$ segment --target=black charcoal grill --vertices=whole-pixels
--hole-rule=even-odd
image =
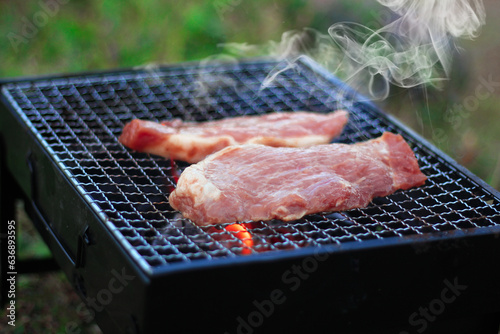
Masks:
[[[12,208],[13,197],[23,197],[31,217],[58,262],[105,333],[306,333],[497,333],[500,320],[500,194],[312,62],[303,60],[277,77],[268,88],[261,85],[267,74],[279,64],[265,59],[242,62],[204,65],[191,64],[17,80],[3,83],[1,90],[1,198],[4,225]],[[197,227],[170,208],[167,197],[175,185],[174,178],[187,165],[126,149],[117,140],[125,123],[135,118],[160,121],[173,118],[196,121],[283,110],[329,111],[341,108],[349,110],[352,118],[338,142],[351,143],[377,137],[385,130],[402,134],[413,149],[428,180],[424,186],[375,199],[368,207],[339,213],[311,215],[295,222],[242,222],[254,240],[250,246],[223,226]],[[3,274],[7,270],[2,257]]]

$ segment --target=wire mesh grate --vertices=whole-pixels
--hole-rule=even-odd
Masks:
[[[385,131],[402,132],[400,127],[383,117],[368,104],[358,101],[335,81],[304,64],[298,69],[285,71],[268,87],[262,88],[263,81],[276,64],[271,62],[249,62],[235,65],[222,64],[208,67],[184,66],[129,72],[91,75],[61,79],[47,79],[4,86],[4,93],[17,105],[17,109],[48,150],[59,162],[71,179],[119,231],[127,242],[153,267],[170,263],[250,254],[330,244],[339,244],[434,233],[442,231],[478,228],[500,225],[500,205],[499,201],[432,151],[407,136],[407,140],[414,150],[422,170],[428,177],[427,183],[421,187],[395,193],[387,197],[374,199],[368,207],[339,213],[309,215],[295,222],[268,221],[242,222],[252,236],[253,246],[249,248],[236,234],[218,226],[195,226],[170,207],[167,198],[175,186],[173,172],[181,172],[187,165],[179,162],[172,164],[167,159],[126,149],[117,140],[125,124],[135,118],[161,121],[177,117],[192,121],[210,120],[248,114],[261,114],[273,111],[305,110],[325,112],[342,108],[349,110],[352,118],[337,142],[352,143],[376,137]]]

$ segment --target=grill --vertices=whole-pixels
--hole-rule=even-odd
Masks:
[[[261,86],[267,75],[281,64],[265,60],[251,60],[243,62],[205,65],[191,64],[17,80],[3,83],[1,92],[2,202],[7,205],[6,184],[14,184],[27,204],[29,213],[57,261],[95,316],[100,327],[106,332],[148,333],[166,329],[172,332],[203,332],[235,333],[312,331],[323,327],[339,333],[417,333],[424,329],[429,333],[497,333],[500,314],[500,194],[317,65],[305,59],[276,77],[270,86]],[[188,165],[125,149],[117,140],[125,123],[135,118],[160,121],[173,118],[196,121],[275,111],[305,110],[326,112],[341,108],[349,110],[351,118],[338,142],[352,143],[376,137],[387,131],[402,134],[413,149],[428,181],[423,186],[373,200],[368,207],[339,213],[310,215],[293,222],[270,221],[242,222],[254,240],[251,248],[223,226],[197,227],[169,206],[167,197],[175,186],[174,178]],[[456,292],[452,303],[444,299],[443,291]],[[430,310],[428,315],[419,313],[422,307]]]

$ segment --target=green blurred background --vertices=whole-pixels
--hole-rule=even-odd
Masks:
[[[279,41],[285,31],[310,27],[325,33],[331,24],[341,21],[355,21],[375,28],[387,23],[388,11],[372,0],[273,0],[158,1],[102,0],[50,0],[26,1],[0,0],[0,78],[111,69],[117,68],[200,60],[223,51],[220,44],[233,43],[263,44],[270,40]],[[500,126],[498,106],[500,101],[500,84],[494,87],[487,97],[476,98],[472,108],[459,108],[477,96],[477,90],[484,80],[500,83],[500,69],[499,63],[500,41],[498,37],[500,7],[495,0],[485,0],[487,11],[487,23],[479,37],[473,41],[458,41],[461,49],[456,52],[452,75],[441,90],[428,89],[426,94],[417,89],[408,90],[394,89],[388,99],[377,103],[385,110],[394,115],[495,188],[500,190]],[[98,328],[81,312],[76,311],[80,302],[61,273],[23,276],[19,278],[18,321],[15,331],[19,333],[65,333],[67,324],[77,324],[82,333],[99,333]],[[46,256],[48,251],[32,229],[27,224],[23,228],[19,248],[20,256]],[[25,221],[21,205],[18,219]],[[0,326],[6,318],[1,314]]]

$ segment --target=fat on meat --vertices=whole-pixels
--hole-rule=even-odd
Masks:
[[[134,150],[192,163],[199,162],[207,156],[228,146],[240,144],[261,144],[270,146],[301,147],[328,143],[340,134],[348,120],[348,113],[342,109],[328,114],[298,111],[294,112],[277,112],[261,115],[243,116],[205,122],[185,122],[179,119],[160,123],[151,121],[135,119],[125,125],[119,140],[125,146]]]
[[[185,169],[178,181],[176,189],[169,196],[170,205],[198,225],[219,224],[242,221],[279,219],[285,221],[297,220],[308,214],[323,212],[342,211],[367,206],[373,198],[389,195],[399,189],[407,189],[425,184],[426,176],[420,171],[418,162],[412,150],[401,135],[385,132],[381,137],[357,144],[331,144],[314,146],[307,148],[280,148],[251,144],[228,147]]]

